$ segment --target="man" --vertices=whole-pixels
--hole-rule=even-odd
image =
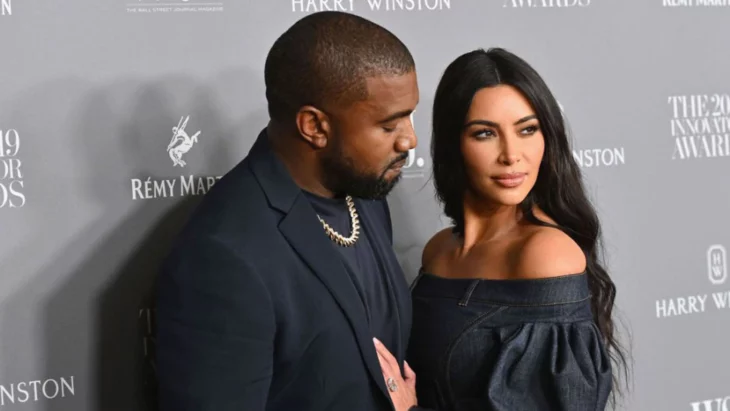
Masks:
[[[265,63],[265,78],[270,120],[245,159],[214,186],[189,222],[164,265],[158,284],[158,339],[157,352],[160,404],[163,411],[309,411],[393,410],[372,338],[382,341],[402,365],[410,328],[410,301],[406,281],[393,252],[390,216],[385,197],[397,182],[408,153],[417,143],[410,117],[419,100],[414,61],[406,47],[386,29],[357,16],[329,11],[303,17],[274,43]]]

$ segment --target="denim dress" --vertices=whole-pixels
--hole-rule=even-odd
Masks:
[[[450,279],[435,276],[421,271],[412,286],[413,306],[413,321],[407,361],[416,374],[419,408],[443,411],[604,411],[612,387],[611,364],[600,333],[592,317],[588,281],[586,273],[545,279],[512,280]]]

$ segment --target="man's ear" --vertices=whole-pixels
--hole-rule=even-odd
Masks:
[[[298,111],[296,115],[296,123],[299,134],[310,144],[317,149],[322,149],[326,147],[330,136],[331,129],[329,116],[327,114],[313,106],[309,105],[307,106],[302,106]]]

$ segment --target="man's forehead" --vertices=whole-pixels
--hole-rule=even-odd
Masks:
[[[398,94],[418,92],[417,80],[415,72],[413,71],[403,74],[385,74],[366,77],[365,81],[369,94],[381,94],[385,95],[390,94]]]
[[[394,105],[399,106],[398,110],[407,109],[414,109],[419,100],[419,90],[413,74],[406,75],[369,77],[367,80],[368,97],[362,102],[364,106],[371,110],[392,110]]]

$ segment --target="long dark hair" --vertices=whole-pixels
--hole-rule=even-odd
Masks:
[[[520,91],[531,104],[536,113],[545,142],[545,151],[535,186],[520,205],[524,218],[533,224],[558,228],[567,234],[581,247],[587,258],[586,271],[592,296],[592,309],[594,318],[607,346],[612,362],[624,370],[624,376],[628,378],[626,355],[616,335],[613,314],[616,287],[601,263],[601,230],[597,215],[585,193],[581,171],[572,154],[559,104],[542,78],[528,63],[506,50],[495,48],[486,51],[479,49],[460,56],[447,67],[437,88],[433,107],[431,151],[433,163],[433,175],[437,196],[443,205],[445,214],[453,221],[455,234],[464,235],[464,194],[469,186],[460,143],[461,131],[473,98],[480,89],[508,84]],[[538,219],[533,211],[536,205],[555,221],[556,225]],[[618,373],[614,367],[614,385],[617,391]]]

